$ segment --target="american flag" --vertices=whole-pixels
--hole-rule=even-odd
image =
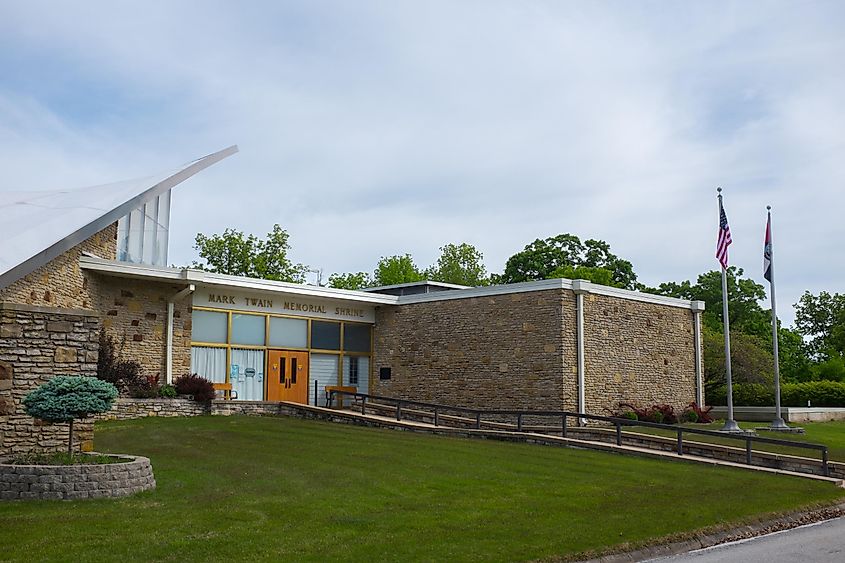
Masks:
[[[719,198],[720,220],[716,252],[716,258],[724,269],[727,269],[728,265],[728,248],[732,241],[728,220],[722,204],[722,199],[720,194]]]

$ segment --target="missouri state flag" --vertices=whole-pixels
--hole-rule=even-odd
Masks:
[[[767,221],[764,244],[763,263],[763,274],[765,279],[771,283],[772,279],[771,270],[772,247],[771,226],[771,217],[769,214]]]

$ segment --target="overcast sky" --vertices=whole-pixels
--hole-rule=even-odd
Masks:
[[[731,260],[760,282],[766,204],[773,205],[779,312],[790,323],[792,307],[804,290],[845,292],[845,222],[845,2],[696,2],[430,1],[106,2],[46,3],[29,0],[0,4],[0,190],[54,189],[107,183],[163,170],[237,143],[242,151],[174,189],[170,262],[183,266],[194,258],[193,237],[231,227],[264,236],[276,222],[291,233],[292,259],[330,272],[371,271],[380,256],[410,253],[421,267],[432,263],[445,243],[470,242],[483,251],[488,271],[501,271],[507,258],[534,240],[566,232],[608,241],[616,254],[631,261],[644,284],[690,279],[719,266],[714,257],[717,223],[716,187],[722,185],[733,237]]]

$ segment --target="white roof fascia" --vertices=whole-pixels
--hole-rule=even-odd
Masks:
[[[282,293],[319,298],[368,303],[374,305],[396,305],[397,296],[379,294],[373,295],[365,292],[313,286],[277,281],[226,275],[186,268],[182,269],[158,267],[114,261],[83,255],[80,259],[80,267],[85,270],[93,271],[112,276],[166,282],[182,282],[205,286],[211,286],[274,293]]]
[[[687,309],[694,309],[693,303],[701,303],[669,297],[650,294],[596,284],[583,280],[575,280],[560,278],[491,286],[471,288],[458,292],[440,292],[400,296],[399,305],[457,299],[462,299],[557,289],[577,290],[582,293],[608,296],[628,300]]]
[[[395,305],[399,297],[390,295],[378,294],[372,294],[361,291],[340,289],[253,278],[249,278],[212,273],[199,270],[187,269],[187,279],[193,283],[268,292],[296,294],[311,297],[370,303],[374,305]]]
[[[154,281],[169,282],[189,282],[185,269],[158,267],[150,265],[109,260],[83,254],[79,259],[80,269],[97,272],[116,277]]]
[[[141,205],[186,180],[192,176],[238,151],[237,144],[196,160],[136,195],[113,209],[78,227],[52,244],[0,274],[0,288],[5,287],[37,269],[105,228]]]
[[[148,265],[112,261],[84,255],[80,258],[80,268],[113,276],[164,282],[181,282],[275,293],[286,293],[321,298],[361,302],[377,305],[398,305],[483,297],[557,289],[575,290],[587,294],[601,295],[635,301],[699,311],[703,310],[704,303],[700,301],[691,301],[616,288],[592,283],[588,281],[559,278],[502,285],[479,287],[453,292],[449,291],[401,296],[382,294],[371,294],[363,291],[347,290],[219,274],[199,270],[155,267]]]

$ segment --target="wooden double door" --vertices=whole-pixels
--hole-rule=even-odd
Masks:
[[[268,356],[267,401],[287,401],[308,404],[308,353],[299,351],[269,350]]]

